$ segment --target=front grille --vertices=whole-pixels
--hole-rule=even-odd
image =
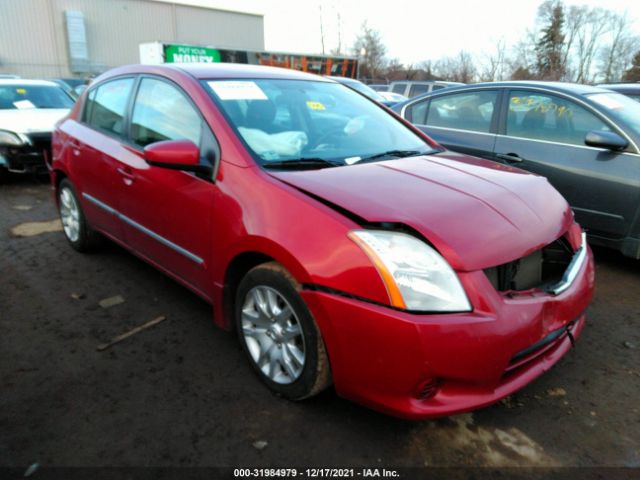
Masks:
[[[550,244],[526,256],[501,265],[485,269],[484,272],[496,290],[503,292],[519,292],[534,289],[544,289],[561,281],[575,253],[564,236]]]

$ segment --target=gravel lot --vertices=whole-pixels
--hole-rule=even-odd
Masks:
[[[391,418],[338,398],[332,390],[303,403],[291,403],[271,395],[250,370],[234,335],[212,326],[210,307],[199,298],[121,248],[109,243],[96,255],[77,254],[67,244],[56,223],[23,226],[26,222],[47,222],[57,219],[49,187],[44,180],[15,179],[0,188],[0,384],[0,466],[23,469],[37,461],[41,466],[323,466],[496,466],[640,466],[640,263],[607,250],[596,249],[597,291],[584,332],[575,349],[549,372],[517,394],[492,407],[448,419],[414,423]],[[162,314],[167,320],[100,353],[97,345]],[[106,309],[98,305],[100,301],[121,294],[124,302]],[[30,236],[15,237],[10,230],[19,225]]]

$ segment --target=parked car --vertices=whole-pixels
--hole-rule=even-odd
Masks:
[[[389,85],[387,84],[369,84],[368,86],[372,89],[378,92],[387,92],[389,87]]]
[[[365,95],[371,99],[375,101],[388,107],[394,106],[396,102],[386,100],[380,93],[372,89],[368,86],[361,82],[357,80],[350,78],[334,76],[330,76],[326,77],[347,86]]]
[[[404,81],[397,81],[391,82],[388,88],[389,92],[397,93],[409,98],[454,86],[465,85],[459,82],[433,81],[411,81],[408,80]]]
[[[583,328],[594,285],[593,257],[566,202],[543,178],[491,162],[445,151],[407,122],[363,96],[328,79],[292,70],[236,64],[178,64],[171,66],[130,66],[118,68],[99,76],[55,130],[52,182],[67,241],[79,252],[91,248],[98,232],[127,248],[213,304],[215,324],[236,331],[251,366],[268,387],[289,399],[304,399],[333,384],[340,395],[388,413],[413,419],[437,417],[488,405],[516,391],[546,371],[566,353]]]
[[[6,176],[8,171],[19,173],[46,173],[45,157],[51,158],[51,133],[55,123],[67,114],[74,101],[65,91],[53,82],[38,80],[12,79],[0,79],[0,180]]]
[[[600,88],[574,84],[543,82],[502,82],[470,85],[431,94],[397,105],[394,109],[447,148],[511,165],[545,176],[571,204],[577,220],[588,232],[592,242],[614,248],[633,258],[640,257],[640,104],[622,95]]]
[[[639,102],[640,102],[640,82],[636,83],[624,83],[608,84],[604,84],[598,85],[598,87],[605,88],[625,95]]]
[[[48,80],[57,84],[67,91],[72,97],[77,98],[82,92],[82,87],[86,86],[86,83],[84,79],[74,78],[51,78]]]
[[[398,103],[405,102],[403,101],[409,100],[405,96],[392,92],[385,92],[379,91],[378,93],[386,102],[391,103],[392,103],[392,106]]]

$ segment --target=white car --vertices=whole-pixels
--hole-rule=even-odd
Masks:
[[[11,79],[0,79],[0,181],[9,171],[18,173],[47,172],[46,161],[51,155],[51,134],[57,121],[66,116],[74,103],[74,99],[54,82],[39,80]]]
[[[378,91],[378,94],[384,98],[386,102],[392,102],[399,103],[407,100],[408,98],[403,95],[396,93],[388,91]]]

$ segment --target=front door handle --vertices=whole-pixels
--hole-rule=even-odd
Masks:
[[[513,153],[508,153],[504,154],[497,154],[496,157],[507,162],[508,163],[519,163],[523,161],[523,158],[518,155],[519,154]]]
[[[81,146],[79,142],[73,139],[69,140],[69,142],[71,149],[71,150],[74,156],[80,156],[81,152]]]
[[[132,171],[129,167],[119,167],[118,166],[117,171],[123,178],[124,183],[127,185],[131,185],[133,182],[135,178],[135,176]]]

